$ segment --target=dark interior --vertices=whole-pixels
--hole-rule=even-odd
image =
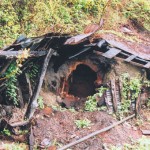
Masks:
[[[77,66],[76,70],[73,71],[68,80],[69,84],[69,90],[68,94],[75,95],[73,96],[81,97],[85,98],[86,97],[94,94],[95,92],[95,87],[94,82],[97,78],[97,76],[95,72],[89,67],[85,65],[82,64]]]

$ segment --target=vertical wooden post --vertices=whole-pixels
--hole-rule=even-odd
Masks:
[[[41,74],[38,82],[36,86],[35,87],[34,91],[28,106],[25,116],[26,118],[30,119],[33,115],[35,111],[38,106],[37,100],[39,96],[39,95],[43,82],[47,69],[50,59],[53,54],[54,50],[52,49],[50,49],[47,54],[45,58],[41,72]]]

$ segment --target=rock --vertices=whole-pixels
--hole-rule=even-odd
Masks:
[[[11,106],[3,105],[4,110],[6,111],[7,115],[11,115],[12,114],[13,106]]]
[[[47,147],[47,146],[51,145],[51,141],[48,139],[47,138],[43,139],[43,141],[41,142],[41,146]]]

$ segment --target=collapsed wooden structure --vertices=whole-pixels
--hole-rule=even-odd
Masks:
[[[5,73],[9,67],[11,63],[17,59],[20,54],[21,56],[24,52],[24,49],[29,49],[29,57],[23,62],[20,68],[25,76],[26,84],[28,88],[29,92],[28,101],[27,100],[28,106],[26,113],[27,119],[32,117],[37,106],[37,101],[39,94],[48,65],[51,60],[53,61],[53,68],[56,73],[60,66],[68,60],[73,60],[74,58],[78,58],[83,56],[88,55],[94,54],[107,60],[113,60],[118,59],[133,64],[142,68],[146,70],[147,74],[149,74],[150,64],[150,49],[149,45],[138,45],[134,46],[135,43],[131,43],[127,45],[123,42],[119,42],[105,38],[93,37],[93,33],[82,34],[76,36],[62,35],[51,33],[49,33],[39,37],[29,38],[24,37],[26,36],[20,36],[13,44],[2,50],[0,50],[0,78],[1,76],[0,83],[0,94],[4,96],[4,100],[1,96],[1,103],[4,104],[7,100],[7,96],[5,96],[5,88],[6,90],[5,82],[7,82],[7,78],[5,78]],[[121,101],[120,92],[121,85],[120,85],[119,81],[111,80],[109,84],[109,88],[106,92],[106,98],[111,108],[116,112],[118,106]],[[30,80],[26,75],[26,70],[31,69],[29,64],[32,61],[40,64],[40,70],[41,68],[40,74],[34,86],[31,85]],[[22,88],[20,88],[20,84],[22,84],[22,76],[20,80],[19,75],[17,84],[18,88],[17,90],[19,103],[19,107],[24,107],[24,100]],[[139,104],[136,105],[136,111],[140,110],[139,109]],[[106,62],[105,60],[103,66]],[[137,99],[137,104],[139,101]],[[106,66],[108,67],[108,63]]]

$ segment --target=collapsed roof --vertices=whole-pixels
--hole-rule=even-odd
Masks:
[[[100,36],[96,37],[94,37],[92,31],[91,33],[81,34],[76,36],[72,36],[63,34],[62,35],[55,33],[49,33],[39,37],[29,38],[26,37],[22,35],[11,45],[8,47],[0,51],[0,57],[5,57],[9,58],[13,57],[17,57],[18,54],[22,53],[22,50],[26,48],[26,49],[30,49],[30,57],[34,56],[41,56],[46,55],[48,50],[50,49],[54,49],[54,54],[58,61],[56,61],[55,66],[56,71],[61,65],[61,64],[65,62],[66,60],[81,56],[86,54],[95,53],[111,59],[112,58],[120,58],[127,62],[130,62],[142,67],[146,68],[150,68],[150,45],[148,41],[137,42],[133,42],[122,39],[124,38],[119,38],[116,36],[108,34],[104,34]]]

